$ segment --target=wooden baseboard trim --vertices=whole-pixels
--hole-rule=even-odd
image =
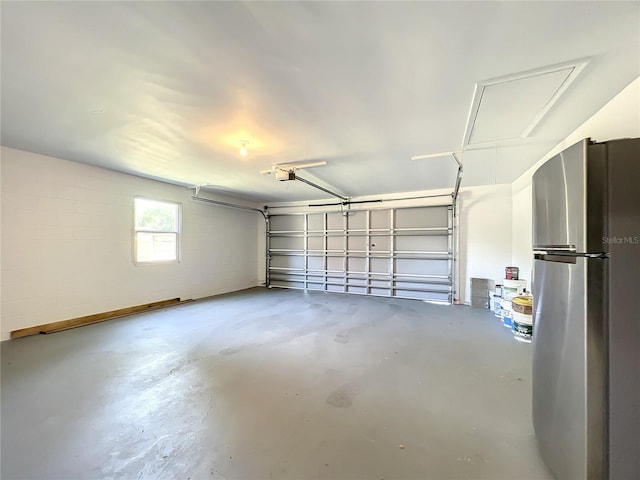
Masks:
[[[15,330],[10,333],[10,338],[13,339],[32,335],[52,333],[82,326],[101,322],[112,319],[144,312],[159,309],[191,302],[192,300],[180,300],[180,297],[166,300],[139,305],[76,318]]]

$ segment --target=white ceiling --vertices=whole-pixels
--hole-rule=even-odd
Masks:
[[[298,182],[280,182],[258,173],[276,163],[326,159],[328,165],[304,172],[352,196],[423,190],[453,186],[457,164],[449,157],[410,161],[411,156],[460,149],[477,82],[588,57],[589,63],[525,141],[466,151],[464,186],[512,181],[640,74],[640,2],[485,2],[193,2],[1,2],[2,44],[1,97],[2,145],[188,185],[211,184],[215,190],[263,201],[319,199],[327,195]],[[242,140],[249,140],[248,157],[238,155]],[[500,132],[500,117],[490,122]]]

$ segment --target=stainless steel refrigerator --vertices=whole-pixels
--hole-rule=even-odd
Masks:
[[[533,284],[534,306],[533,364],[533,421],[540,453],[557,480],[619,480],[640,479],[640,139],[626,139],[596,144],[586,138],[552,158],[540,167],[533,176],[533,229],[534,261]]]

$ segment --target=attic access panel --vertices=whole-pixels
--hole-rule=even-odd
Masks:
[[[475,145],[503,140],[528,137],[588,63],[585,59],[506,76],[480,82],[476,86],[464,138],[464,145]]]

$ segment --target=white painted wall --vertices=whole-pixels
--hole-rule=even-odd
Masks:
[[[170,298],[198,298],[247,288],[258,284],[256,213],[213,206],[192,201],[188,189],[99,168],[3,147],[1,151],[1,208],[2,220],[1,283],[2,287],[1,338],[6,339],[13,330]],[[133,198],[138,195],[180,202],[183,210],[182,263],[134,267],[132,256]]]
[[[459,196],[459,207],[461,214],[459,218],[459,274],[461,279],[459,297],[464,303],[470,303],[470,278],[487,278],[495,280],[497,284],[504,277],[505,267],[511,265],[512,230],[510,224],[512,216],[511,185],[507,184],[480,186],[461,189]]]
[[[608,140],[631,137],[640,137],[640,76],[615,97],[528,170],[512,184],[512,237],[513,241],[512,250],[512,264],[520,267],[521,277],[530,281],[532,268],[532,190],[531,183],[533,173],[546,161],[566,148],[587,137],[599,142]]]
[[[532,195],[531,176],[527,183],[518,185],[512,183],[512,259],[511,264],[520,268],[520,279],[526,279],[530,290],[531,288],[532,272]]]

